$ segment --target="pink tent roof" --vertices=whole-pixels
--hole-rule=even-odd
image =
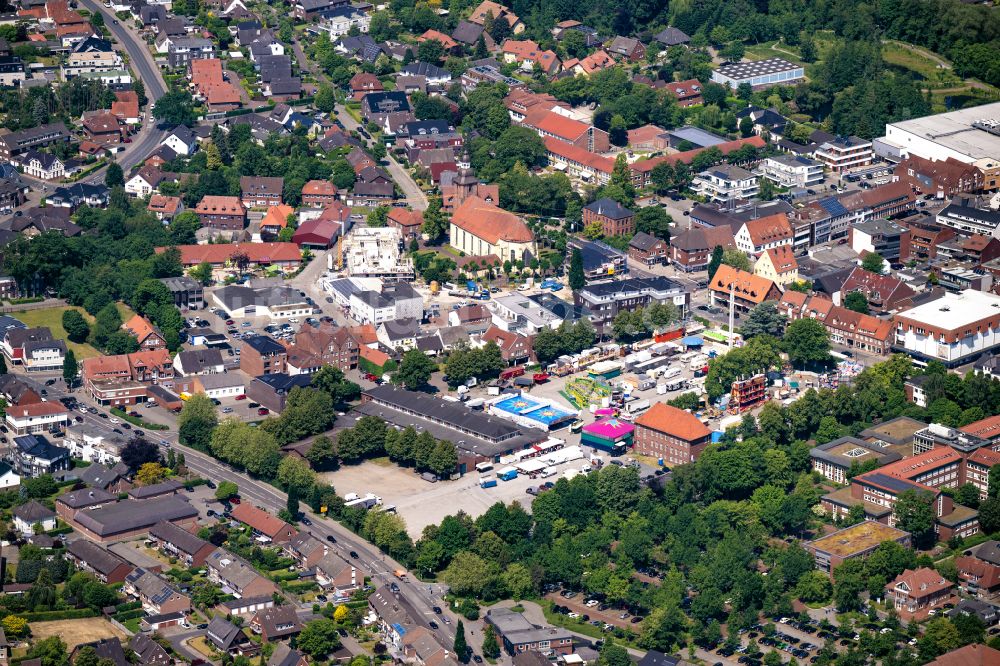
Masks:
[[[631,434],[634,430],[634,426],[631,424],[613,417],[605,418],[583,427],[583,431],[595,436],[610,440],[614,440]]]

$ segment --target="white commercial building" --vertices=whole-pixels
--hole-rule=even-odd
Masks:
[[[947,292],[940,298],[899,313],[893,317],[894,337],[893,348],[912,355],[921,360],[938,360],[951,367],[963,364],[1000,345],[1000,297],[991,293],[968,289],[958,293]]]
[[[274,319],[311,316],[314,307],[305,301],[297,289],[282,286],[276,287],[253,288],[233,285],[219,289],[211,295],[215,304],[226,312],[227,316],[236,318],[262,316]]]
[[[802,156],[786,154],[768,157],[762,162],[759,168],[760,175],[770,180],[781,187],[794,188],[810,187],[823,182],[823,164],[815,160]]]
[[[1000,101],[989,104],[887,124],[885,137],[880,140],[899,148],[903,157],[914,155],[929,160],[943,161],[950,157],[965,163],[978,165],[981,160],[1000,161],[1000,136],[989,128],[1000,120]]]
[[[121,450],[127,443],[124,437],[107,429],[83,423],[68,426],[63,443],[69,451],[71,456],[92,463],[98,463],[111,467],[121,461]]]
[[[694,178],[692,188],[696,193],[712,201],[723,203],[732,200],[750,199],[759,192],[757,176],[750,172],[737,166],[729,165],[720,165],[701,172]]]
[[[528,336],[537,334],[541,330],[546,328],[555,329],[562,323],[562,319],[532,300],[520,294],[515,293],[507,296],[498,297],[489,302],[488,306],[491,310],[493,323],[503,330]]]

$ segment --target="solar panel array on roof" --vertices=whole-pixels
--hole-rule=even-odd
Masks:
[[[837,198],[833,197],[827,197],[819,201],[818,204],[832,216],[836,217],[849,214],[847,210]]]
[[[903,492],[907,490],[921,489],[919,485],[903,479],[879,473],[867,475],[863,477],[875,484],[882,486],[887,489],[897,492]]]

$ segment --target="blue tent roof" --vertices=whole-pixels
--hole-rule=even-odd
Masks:
[[[689,336],[682,339],[682,343],[686,346],[692,347],[697,346],[701,346],[705,343],[702,338],[697,336]]]

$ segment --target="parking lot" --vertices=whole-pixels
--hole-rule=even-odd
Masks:
[[[408,533],[416,539],[427,525],[440,523],[443,518],[461,510],[474,518],[483,514],[495,503],[517,501],[529,511],[533,496],[526,492],[529,487],[537,488],[546,481],[555,481],[567,469],[580,469],[588,463],[582,459],[554,466],[558,474],[548,479],[532,479],[526,475],[507,481],[498,481],[495,487],[481,488],[478,483],[478,475],[474,470],[455,480],[445,480],[432,483],[424,480],[412,469],[399,467],[387,459],[366,461],[358,465],[346,465],[335,471],[320,474],[322,478],[333,485],[341,496],[353,492],[362,495],[370,492],[382,497],[383,507],[395,506],[398,514],[405,520]]]

